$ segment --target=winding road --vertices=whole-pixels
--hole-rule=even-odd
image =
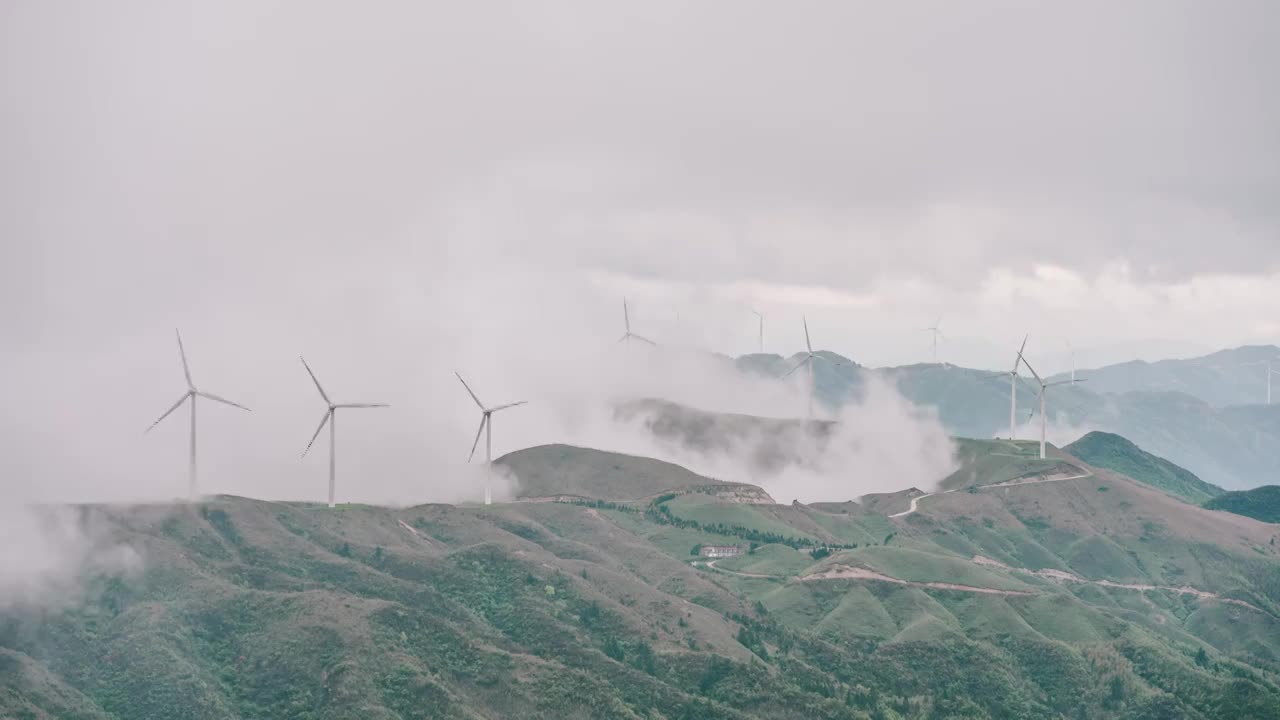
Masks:
[[[1032,484],[1067,481],[1087,478],[1093,475],[1092,471],[1087,471],[1081,474],[1069,476],[1051,476],[1045,477],[1037,476],[1033,478],[1021,478],[985,486],[970,486],[982,490]],[[891,518],[903,517],[917,512],[920,501],[926,498],[948,494],[969,489],[969,487],[934,493],[929,493],[917,496],[911,499],[909,509],[901,512],[887,515]]]

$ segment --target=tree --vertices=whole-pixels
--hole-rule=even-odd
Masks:
[[[339,554],[344,557],[351,557],[351,550],[350,546],[348,542],[344,542],[339,551]]]
[[[692,548],[690,554],[693,556],[699,556],[702,548],[702,544],[695,544]]]

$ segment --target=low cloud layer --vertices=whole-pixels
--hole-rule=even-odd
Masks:
[[[542,441],[624,447],[628,437],[600,421],[616,398],[661,397],[712,410],[800,417],[805,399],[795,385],[754,384],[748,392],[677,357],[696,349],[737,354],[757,349],[756,309],[766,313],[764,348],[787,355],[803,347],[802,316],[816,344],[872,366],[928,360],[927,325],[943,312],[943,361],[1002,369],[1026,332],[1038,370],[1065,369],[1068,338],[1081,365],[1272,340],[1280,330],[1277,234],[1275,3],[1073,3],[1033,10],[1005,2],[893,4],[647,3],[624,10],[568,1],[506,7],[394,4],[370,10],[343,3],[56,3],[16,0],[0,10],[0,336],[0,484],[31,489],[31,501],[172,499],[186,494],[186,414],[142,432],[184,389],[172,328],[182,327],[197,386],[254,408],[252,414],[204,402],[199,413],[201,490],[262,497],[323,500],[327,484],[327,436],[299,458],[325,407],[296,358],[303,353],[337,402],[391,402],[391,409],[339,412],[338,499],[405,502],[467,497],[477,482],[464,463],[480,415],[452,375],[459,369],[486,402],[532,401],[495,417],[495,455]],[[630,297],[634,330],[664,344],[657,355],[619,348],[622,296]],[[915,473],[862,452],[857,481]],[[874,432],[876,411],[909,424],[903,411],[869,397],[870,412],[847,423]],[[936,462],[929,441],[914,452]]]
[[[4,507],[0,509],[0,612],[21,611],[35,609],[57,609],[78,604],[89,590],[88,583],[94,578],[133,575],[142,569],[142,556],[131,547],[114,541],[109,535],[104,523],[90,513],[74,507],[30,505],[7,497]]]

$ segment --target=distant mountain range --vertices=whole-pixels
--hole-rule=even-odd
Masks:
[[[1138,360],[1091,369],[1077,371],[1077,377],[1088,377],[1091,389],[1096,392],[1119,394],[1138,391],[1153,392],[1179,392],[1193,396],[1215,407],[1239,405],[1266,404],[1267,360],[1280,360],[1280,347],[1265,345],[1243,347],[1220,351],[1200,357],[1149,362]],[[1274,388],[1276,401],[1280,401],[1280,382]],[[1053,379],[1066,379],[1069,374],[1058,374]],[[1280,370],[1280,361],[1275,367]]]
[[[1265,359],[1280,354],[1275,346],[1251,346],[1218,352],[1205,357],[1152,363],[1138,362],[1076,372],[1082,383],[1053,387],[1049,392],[1050,440],[1063,444],[1094,430],[1119,434],[1147,450],[1186,468],[1204,481],[1228,489],[1241,489],[1274,482],[1280,474],[1280,381],[1276,387],[1277,406],[1266,406]],[[953,435],[985,439],[1009,434],[1010,383],[1007,374],[936,364],[921,364],[888,368],[867,368],[837,354],[822,351],[815,365],[816,398],[828,408],[836,408],[858,397],[870,376],[889,380],[914,404],[935,408],[939,419]],[[778,377],[800,358],[760,354],[740,356],[734,363],[742,371]],[[1020,426],[1030,421],[1038,390],[1024,368],[1018,388],[1017,415]],[[1021,438],[1038,437],[1038,422],[1019,430]],[[1232,404],[1251,399],[1252,404]]]

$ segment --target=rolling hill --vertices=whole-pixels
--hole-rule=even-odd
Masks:
[[[765,492],[754,486],[731,483],[698,475],[680,466],[654,459],[564,445],[546,445],[515,451],[496,460],[494,464],[511,472],[517,479],[516,495],[520,498],[547,498],[566,496],[615,501],[637,500],[670,490],[709,486],[716,486],[726,493],[738,492],[755,501],[773,502]]]
[[[1110,469],[1194,504],[1200,504],[1225,492],[1222,488],[1204,482],[1188,471],[1164,459],[1146,452],[1123,437],[1108,433],[1092,432],[1063,448],[1065,452],[1096,467]]]
[[[1206,509],[1226,511],[1269,523],[1280,523],[1280,486],[1270,485],[1246,491],[1227,492],[1211,499],[1204,503]]]
[[[140,552],[145,564],[138,574],[87,576],[79,602],[63,608],[0,612],[0,716],[44,718],[690,718],[1273,718],[1280,715],[1280,552],[1277,526],[1196,507],[1121,475],[1056,453],[1050,466],[1027,464],[1030,443],[963,442],[961,472],[936,495],[916,497],[914,512],[853,502],[807,505],[746,502],[705,479],[639,458],[553,446],[507,457],[513,468],[540,466],[539,497],[624,492],[637,500],[576,499],[483,506],[339,507],[218,497],[196,504],[79,508],[82,519]],[[710,563],[689,553],[701,544],[737,544],[743,554]],[[603,469],[610,482],[591,481]]]

